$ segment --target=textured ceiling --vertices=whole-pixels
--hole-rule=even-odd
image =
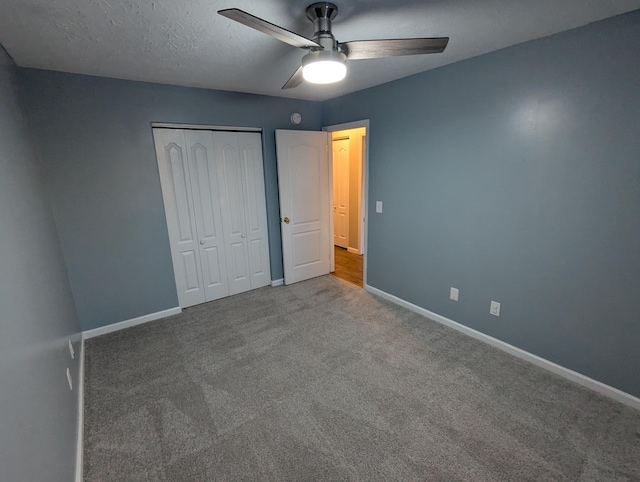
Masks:
[[[343,82],[329,86],[304,85],[283,92],[280,88],[299,65],[304,52],[216,14],[219,9],[236,7],[308,37],[314,33],[304,11],[310,0],[2,0],[2,15],[0,19],[0,42],[19,66],[119,78],[317,100],[324,100],[533,39],[584,25],[591,22],[640,8],[639,0],[334,0],[340,11],[333,24],[333,33],[339,41],[390,38],[449,36],[451,40],[445,52],[441,54],[394,58],[350,61],[348,75]]]

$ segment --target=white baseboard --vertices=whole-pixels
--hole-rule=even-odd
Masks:
[[[347,251],[354,254],[360,255],[360,253],[359,249],[350,247],[349,248],[348,246]]]
[[[78,377],[77,386],[78,393],[77,400],[77,433],[76,456],[75,481],[78,482],[83,482],[83,443],[84,411],[84,375],[85,353],[85,344],[84,337],[80,337],[80,345]]]
[[[545,369],[633,408],[640,410],[640,399],[632,395],[581,374],[521,349],[454,321],[443,316],[413,304],[407,301],[378,289],[369,285],[365,285],[365,290],[371,293],[424,316],[435,321],[488,344],[535,365]]]
[[[128,320],[85,331],[83,333],[83,338],[87,339],[125,329],[152,321],[178,314],[182,312],[182,308],[180,307],[173,308],[149,314]]]
[[[273,280],[271,282],[271,286],[274,287],[281,286],[284,284],[284,280],[282,277],[281,279]]]

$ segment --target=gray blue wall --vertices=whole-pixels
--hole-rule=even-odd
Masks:
[[[177,306],[177,302],[150,122],[166,122],[263,127],[264,131],[265,171],[273,279],[282,277],[274,138],[274,128],[289,128],[289,114],[296,110],[303,114],[302,130],[361,119],[371,119],[368,284],[610,385],[640,397],[640,295],[640,131],[640,12],[634,12],[319,104],[259,96],[157,85],[22,69],[23,99],[41,152],[62,247],[82,328],[89,329]],[[488,314],[490,299],[503,303],[499,319]],[[459,303],[447,300],[450,286],[462,290]],[[374,201],[384,200],[384,214],[373,214]]]
[[[151,128],[152,122],[254,127],[263,128],[264,157],[272,279],[283,278],[274,136],[274,130],[293,128],[289,120],[291,112],[301,112],[303,119],[300,129],[315,130],[320,128],[321,104],[280,98],[143,83],[26,69],[22,69],[22,80],[24,101],[43,156],[53,208],[81,326],[86,330],[160,311],[178,306],[163,204]]]
[[[370,162],[368,256],[368,284],[530,352],[640,397],[640,10],[568,32],[541,39],[323,103],[323,126],[370,118]],[[500,318],[489,315],[490,299],[503,303]],[[449,301],[449,287],[460,288],[460,302]],[[384,201],[383,214],[375,214],[375,200]]]
[[[42,481],[70,481],[74,478],[77,405],[77,391],[70,392],[66,378],[66,366],[70,367],[77,384],[77,363],[71,361],[67,345],[68,337],[74,338],[76,353],[79,349],[78,325],[54,222],[27,124],[19,106],[17,91],[17,70],[0,45],[0,478],[3,482]]]

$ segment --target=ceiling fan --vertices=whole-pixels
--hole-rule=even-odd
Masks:
[[[336,41],[331,31],[331,24],[338,12],[337,5],[327,2],[318,2],[307,7],[307,17],[313,22],[314,30],[313,38],[309,39],[236,8],[220,10],[219,14],[266,34],[293,46],[311,51],[302,58],[302,64],[284,85],[282,89],[295,88],[305,80],[314,83],[330,83],[342,80],[346,75],[346,60],[353,60],[435,53],[442,53],[449,42],[449,37],[349,41],[343,43]]]

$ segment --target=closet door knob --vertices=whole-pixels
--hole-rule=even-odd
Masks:
[[[244,240],[245,236],[244,234],[243,234],[241,234],[241,238],[243,238]]]
[[[289,224],[290,220],[288,217],[285,217],[283,221],[287,224]]]
[[[201,241],[200,239],[200,245],[204,245],[205,241],[203,238]]]

